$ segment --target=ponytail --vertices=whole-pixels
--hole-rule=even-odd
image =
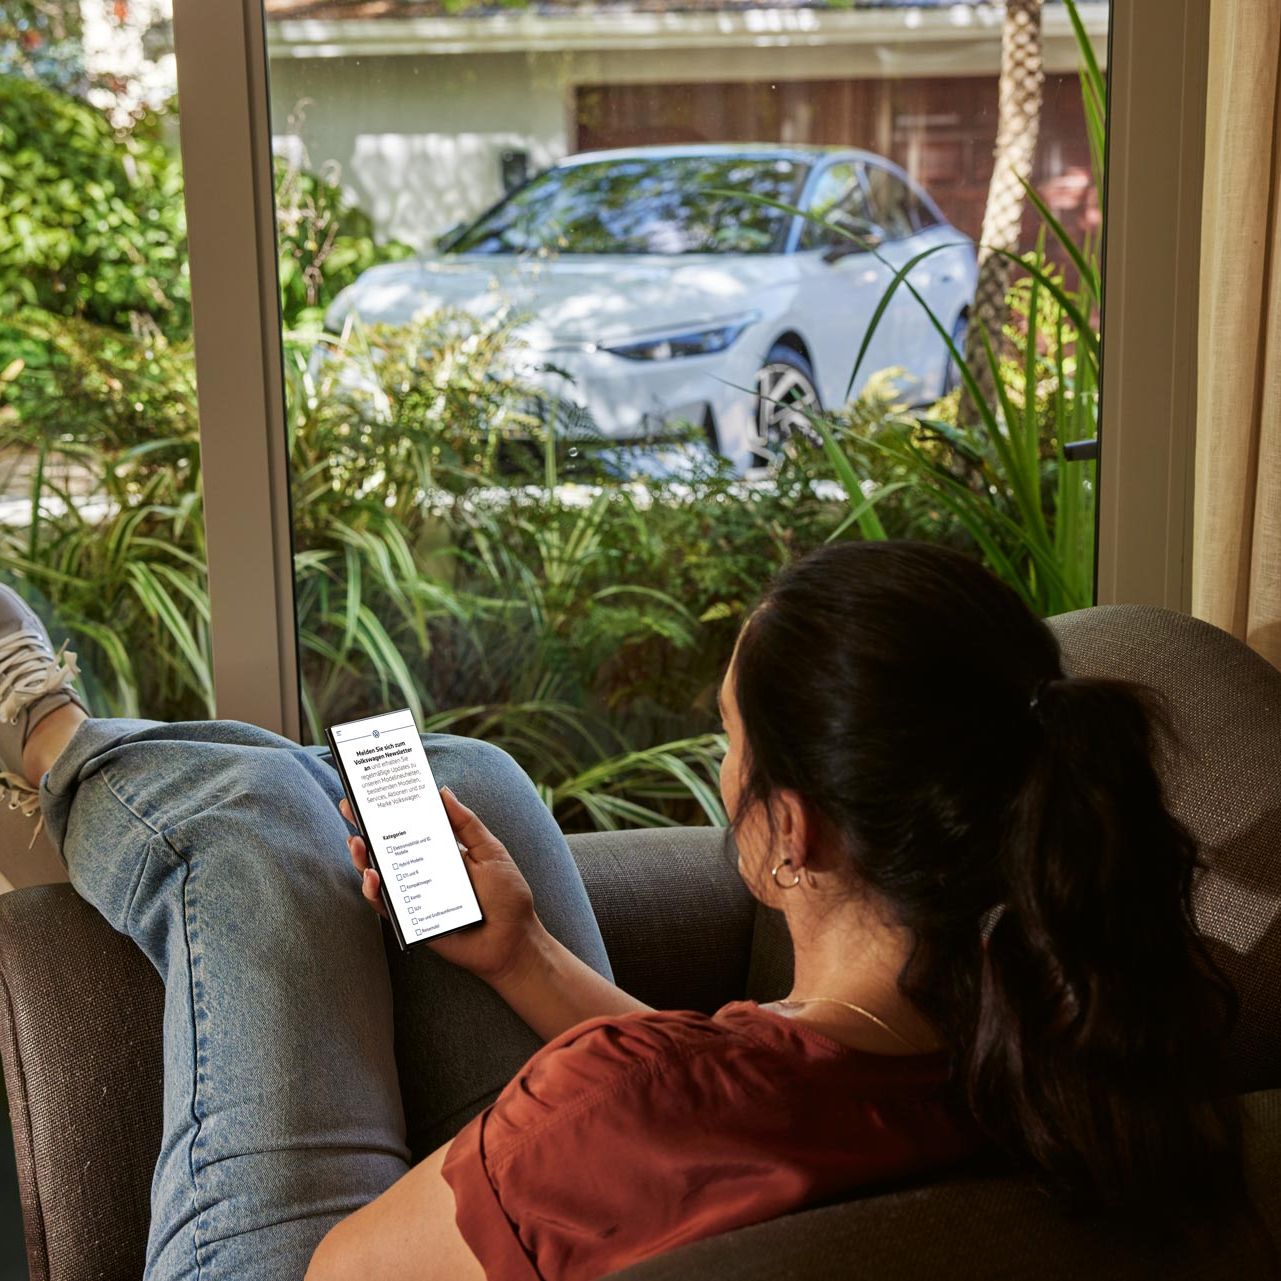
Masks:
[[[733,664],[735,697],[746,740],[746,764],[736,819],[783,788],[795,791],[832,832],[853,894],[873,893],[913,942],[898,988],[953,1047],[956,1082],[984,1130],[1017,1162],[1070,1202],[1178,1225],[1228,1219],[1217,1208],[1243,1195],[1239,1113],[1221,1075],[1221,1059],[1236,1002],[1197,934],[1190,903],[1197,858],[1193,837],[1166,809],[1153,758],[1165,728],[1156,694],[1125,682],[1064,677],[1056,636],[1010,588],[960,553],[936,546],[898,542],[832,543],[787,567],[773,582],[739,635]]]
[[[1144,1219],[1179,1213],[1191,1197],[1205,1203],[1241,1197],[1239,1113],[1218,1071],[1223,1045],[1235,1012],[1235,996],[1201,942],[1192,916],[1191,895],[1198,861],[1194,839],[1166,808],[1153,760],[1166,719],[1152,691],[1120,681],[1058,677],[1038,686],[1028,709],[1040,734],[1024,781],[1011,806],[1000,849],[1007,896],[991,930],[981,959],[973,1034],[963,1066],[970,1105],[986,1130],[1057,1192],[1077,1206],[1125,1210]]]

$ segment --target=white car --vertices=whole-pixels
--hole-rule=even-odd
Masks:
[[[878,326],[854,387],[850,375],[874,311],[898,269],[926,249],[943,246],[918,264],[906,278],[950,334],[961,336],[976,280],[975,249],[901,169],[877,156],[856,150],[768,146],[686,146],[605,151],[576,155],[546,170],[444,241],[440,256],[374,266],[337,297],[325,322],[336,333],[352,311],[368,322],[403,323],[424,312],[448,306],[484,318],[505,310],[519,319],[513,361],[611,440],[653,444],[674,421],[701,425],[710,443],[744,472],[767,461],[782,439],[806,423],[804,411],[842,406],[876,370],[901,369],[908,396],[923,401],[944,393],[952,377],[951,354],[920,302],[902,285]]]

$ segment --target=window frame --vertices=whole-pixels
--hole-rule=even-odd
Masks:
[[[175,0],[173,17],[191,290],[210,608],[212,668],[217,716],[251,722],[301,742],[301,693],[294,583],[291,491],[286,443],[282,347],[264,15],[261,0],[208,4],[201,0]]]
[[[1197,386],[1197,352],[1210,8],[1206,0],[1114,0],[1109,22],[1107,171],[1105,175],[1099,490],[1096,554],[1096,599],[1100,604],[1137,603],[1188,613],[1191,609],[1191,574]],[[1124,366],[1125,379],[1108,374]]]
[[[249,720],[298,740],[302,730],[275,240],[265,22],[261,0],[174,0],[174,25],[191,267],[217,714]],[[1103,366],[1096,589],[1099,602],[1133,601],[1184,610],[1189,607],[1197,315],[1208,29],[1206,0],[1113,0],[1109,24],[1109,165],[1102,199],[1106,213]],[[1125,380],[1107,375],[1124,364]]]

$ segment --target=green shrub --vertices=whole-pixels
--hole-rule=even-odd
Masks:
[[[283,318],[285,329],[320,328],[325,308],[337,293],[375,263],[404,258],[413,252],[409,246],[393,241],[376,244],[371,219],[345,196],[334,171],[319,175],[277,156],[274,160],[278,262]]]
[[[1091,314],[1092,285],[1086,281],[1071,293],[1041,248],[1023,259],[1024,274],[1013,283],[1009,299],[1014,319],[1000,337],[1000,353],[985,344],[997,391],[995,404],[978,403],[977,423],[958,424],[959,390],[923,412],[896,406],[869,421],[862,405],[813,420],[829,460],[847,489],[852,519],[866,536],[908,535],[949,542],[972,552],[1017,590],[1031,608],[1046,617],[1093,603],[1096,463],[1065,460],[1063,445],[1096,437],[1098,418],[1098,337],[1083,321]],[[965,380],[977,391],[972,375],[964,371]]]
[[[307,729],[314,742],[325,724],[389,704],[408,703],[426,728],[473,734],[501,744],[521,760],[566,828],[721,819],[714,781],[719,753],[714,692],[744,613],[778,566],[834,537],[924,535],[975,549],[968,527],[896,458],[897,433],[939,468],[957,444],[923,418],[907,416],[883,382],[826,429],[828,450],[794,443],[768,483],[746,484],[711,456],[680,480],[623,483],[596,462],[591,440],[576,440],[572,480],[561,470],[570,453],[538,391],[509,373],[510,325],[443,313],[402,328],[348,329],[339,362],[320,360],[309,340],[287,344],[288,428],[294,490],[296,587]],[[31,525],[0,528],[0,559],[72,634],[97,682],[91,694],[102,711],[181,718],[213,714],[195,408],[188,348],[71,320],[28,315],[8,335],[31,359],[5,374],[10,436],[36,457]],[[998,507],[1013,501],[974,445],[971,476],[954,477]],[[1037,433],[1052,431],[1055,397],[1038,375],[1031,383]]]
[[[18,304],[125,330],[142,326],[173,336],[188,333],[190,317],[180,163],[153,126],[118,135],[102,113],[75,98],[25,78],[0,75],[0,299],[6,308]]]

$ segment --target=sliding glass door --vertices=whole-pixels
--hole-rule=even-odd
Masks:
[[[265,2],[303,736],[317,742],[326,723],[407,703],[425,727],[488,737],[518,757],[567,828],[718,819],[714,686],[745,610],[782,563],[831,538],[925,537],[965,549],[1003,575],[1043,614],[1093,602],[1104,92],[1107,4],[937,5],[627,10],[609,3],[563,13],[527,8]]]

